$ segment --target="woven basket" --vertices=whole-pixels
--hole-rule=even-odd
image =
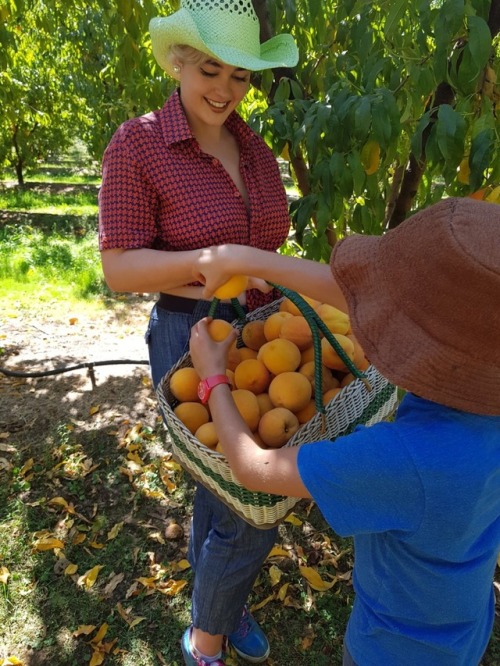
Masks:
[[[300,498],[250,491],[241,486],[228,464],[224,455],[207,448],[197,440],[175,414],[173,410],[178,403],[170,391],[170,377],[179,368],[192,366],[190,355],[186,353],[160,382],[156,389],[165,425],[170,435],[170,444],[173,457],[197,480],[214,493],[237,514],[253,526],[264,529],[268,529],[280,523],[293,509]],[[384,378],[374,367],[370,366],[364,374],[365,379],[357,379],[346,386],[325,407],[321,406],[324,413],[319,412],[298,430],[285,446],[293,446],[328,439],[333,440],[352,431],[360,424],[371,425],[386,418],[395,408],[398,390]],[[233,326],[241,330],[246,322],[266,318],[279,309],[281,299],[248,314],[245,319],[233,322]],[[280,288],[282,292],[291,295]]]

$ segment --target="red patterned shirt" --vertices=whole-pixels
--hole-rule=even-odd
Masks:
[[[244,244],[274,252],[286,239],[290,224],[286,197],[276,160],[264,141],[234,111],[227,119],[226,126],[236,139],[240,150],[240,170],[247,189],[250,205],[249,211],[236,185],[219,161],[201,150],[189,127],[177,90],[168,99],[162,109],[125,122],[118,128],[104,154],[102,184],[99,195],[99,245],[101,250],[120,248],[125,249],[150,248],[169,251],[183,251],[227,243]],[[252,291],[246,295],[250,310],[270,300],[259,292]]]

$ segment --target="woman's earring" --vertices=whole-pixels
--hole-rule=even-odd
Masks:
[[[175,74],[179,74],[180,72],[180,66],[176,65],[173,66],[173,71]]]

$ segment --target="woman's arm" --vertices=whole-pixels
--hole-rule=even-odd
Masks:
[[[254,440],[251,432],[239,413],[227,384],[221,384],[212,389],[209,400],[210,412],[218,434],[220,443],[231,468],[242,485],[252,491],[259,491],[296,497],[311,497],[299,475],[297,464],[298,447],[275,449],[262,449]],[[216,343],[211,339],[207,329],[208,319],[202,319],[191,330],[190,351],[194,367],[202,378],[225,373],[227,353],[235,337],[230,335],[224,342]]]
[[[195,262],[200,250],[173,252],[169,252],[143,248],[145,249],[111,249],[101,251],[101,258],[104,275],[110,289],[120,292],[138,292],[145,293],[164,292],[194,281]]]
[[[229,244],[202,249],[196,261],[198,273],[196,278],[205,283],[204,298],[210,298],[215,290],[234,274],[244,274],[279,284],[321,302],[328,303],[347,312],[347,304],[340,288],[332,275],[329,265],[305,259],[278,254],[245,246]]]

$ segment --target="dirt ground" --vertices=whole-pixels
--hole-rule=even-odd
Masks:
[[[115,301],[105,310],[97,311],[93,309],[70,312],[49,304],[35,304],[28,310],[4,310],[0,315],[0,369],[15,373],[46,372],[82,364],[128,360],[135,363],[100,365],[89,371],[88,367],[45,377],[10,376],[0,371],[0,432],[4,440],[18,439],[23,443],[36,441],[45,436],[57,425],[71,422],[85,429],[128,420],[133,423],[153,425],[158,415],[156,399],[149,378],[148,355],[144,335],[154,297],[129,296]]]

